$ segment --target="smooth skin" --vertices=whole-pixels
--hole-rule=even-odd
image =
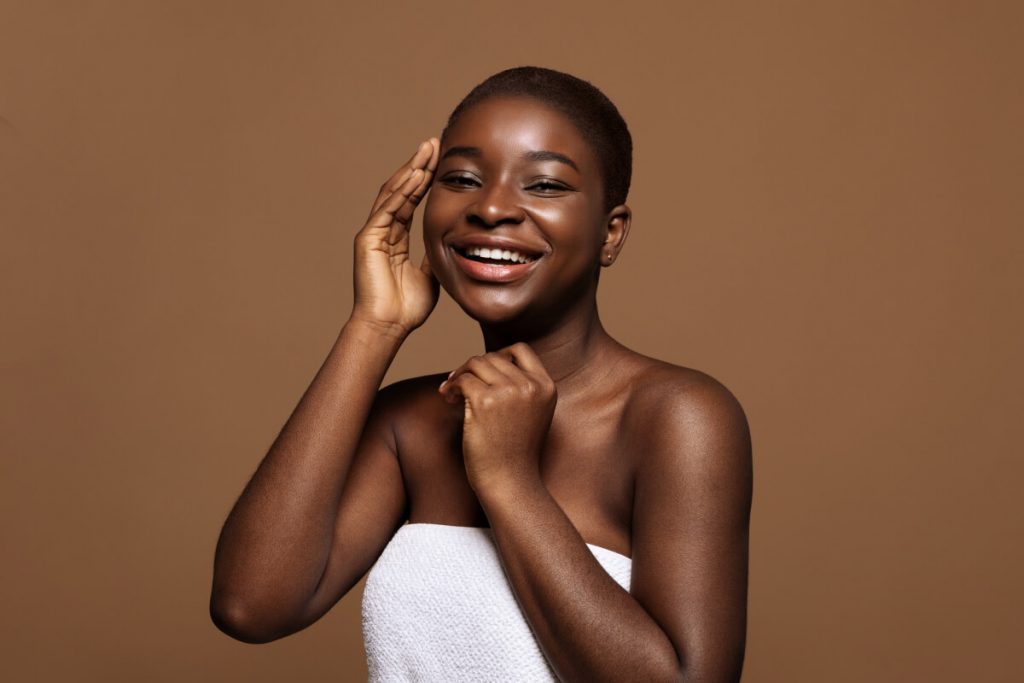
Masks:
[[[570,119],[536,100],[517,98],[484,100],[465,113],[441,143],[429,139],[383,186],[355,243],[355,305],[327,359],[229,515],[217,547],[210,614],[222,630],[246,642],[268,642],[312,624],[363,577],[403,522],[490,527],[513,591],[552,668],[563,681],[738,681],[744,658],[752,471],[750,433],[741,405],[723,385],[703,372],[666,363],[629,350],[606,334],[597,315],[596,292],[600,269],[613,263],[628,235],[632,213],[626,205],[605,208],[598,159]],[[377,389],[405,337],[425,321],[436,304],[440,285],[481,325],[486,351],[448,373],[410,379]],[[450,242],[473,232],[509,237],[540,247],[543,255],[529,275],[512,283],[489,283],[470,277],[458,267]],[[587,542],[632,557],[631,591],[622,589],[598,563]],[[409,261],[409,220],[429,188],[424,217],[425,260],[417,265]],[[566,163],[536,151],[553,151],[574,161]]]

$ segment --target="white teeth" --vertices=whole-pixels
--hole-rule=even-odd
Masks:
[[[470,247],[465,250],[467,255],[473,255],[485,258],[507,260],[516,263],[527,263],[534,260],[523,255],[516,251],[510,250],[493,249],[481,247]]]

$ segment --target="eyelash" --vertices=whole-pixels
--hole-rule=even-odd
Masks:
[[[537,188],[546,191],[563,191],[569,189],[564,186],[550,181],[542,180],[530,185],[525,189],[532,189]],[[473,187],[477,181],[469,176],[451,176],[445,179],[446,182],[465,187]]]
[[[554,190],[563,190],[567,188],[559,184],[554,183],[547,181],[540,181],[530,186],[532,188],[541,188],[539,187],[548,188]]]
[[[476,182],[473,179],[466,176],[451,176],[445,179],[445,183],[446,182],[458,185],[469,186],[471,182]],[[463,181],[470,181],[468,182],[461,182]]]

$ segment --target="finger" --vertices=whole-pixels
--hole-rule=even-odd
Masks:
[[[422,180],[423,170],[417,169],[412,171],[405,181],[379,208],[370,218],[365,226],[370,229],[379,228],[386,228],[390,229],[395,220],[395,215]]]
[[[389,243],[394,244],[406,236],[407,236],[412,225],[412,220],[415,210],[421,201],[427,188],[421,190],[416,188],[394,214],[388,238]],[[426,173],[418,170],[417,173]]]
[[[392,234],[389,238],[389,242],[394,242],[400,237],[400,231],[407,230],[411,224],[414,213],[433,181],[433,175],[429,170],[425,170],[423,180],[410,196],[408,200],[395,214],[395,221],[392,227]]]
[[[504,350],[487,354],[487,358],[497,371],[502,373],[507,381],[521,385],[530,381],[529,375],[520,367],[515,364],[512,359],[511,354]]]
[[[424,168],[432,154],[432,143],[428,140],[420,142],[415,151],[408,161],[401,165],[381,186],[381,194],[385,198],[396,190],[401,186],[402,180],[409,172],[418,168]]]
[[[505,379],[504,375],[496,370],[483,356],[474,356],[453,371],[438,389],[443,393],[447,388],[454,384],[457,378],[465,374],[473,374],[486,384],[491,385],[499,383]]]
[[[468,361],[463,372],[467,373],[471,373],[478,377],[490,386],[507,383],[510,381],[510,377],[496,365],[495,361],[491,353],[474,357]]]
[[[519,342],[503,349],[508,352],[517,366],[521,368],[527,373],[538,378],[543,378],[549,381],[551,380],[550,376],[540,359],[530,346],[524,342]]]
[[[424,167],[425,174],[423,180],[410,197],[408,202],[397,212],[396,217],[401,226],[395,226],[395,229],[399,229],[410,224],[415,211],[432,184],[439,161],[440,142],[436,138],[431,138],[427,141],[430,146],[431,151]],[[395,241],[398,235],[391,235],[389,241]]]
[[[394,174],[383,184],[369,214],[375,213],[386,200],[401,186],[412,170],[427,168],[430,161],[435,155],[432,139],[420,143],[416,151],[408,161],[396,170]]]
[[[437,167],[439,163],[440,153],[440,142],[438,138],[433,137],[428,140],[431,146],[431,154],[426,167],[432,174],[436,172]]]
[[[460,396],[467,402],[467,411],[470,406],[478,403],[481,396],[489,390],[489,386],[473,374],[465,373],[453,378],[444,393],[445,400],[451,403],[457,402]]]
[[[414,168],[422,168],[425,172],[423,181],[413,194],[417,201],[424,196],[432,181],[438,164],[439,152],[439,143],[436,138],[431,138],[423,144],[428,145],[430,151],[424,162],[413,167]]]
[[[428,142],[431,150],[430,154],[423,168],[425,174],[422,182],[413,195],[418,205],[420,199],[425,195],[433,180],[438,165],[439,157],[439,143],[435,138],[431,138]]]
[[[378,211],[385,201],[393,195],[408,179],[415,169],[408,166],[404,166],[397,171],[382,187],[371,209],[370,214],[371,217]]]

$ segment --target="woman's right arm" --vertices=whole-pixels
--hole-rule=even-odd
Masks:
[[[415,208],[429,187],[438,161],[439,142],[431,138],[383,185],[367,222],[355,238],[355,304],[330,353],[235,504],[224,525],[216,549],[210,611],[216,625],[231,636],[247,642],[267,642],[295,632],[316,620],[364,574],[398,524],[406,502],[390,429],[387,391],[377,391],[389,366],[407,335],[426,320],[437,301],[438,286],[426,260],[418,267],[410,262],[408,226]]]

